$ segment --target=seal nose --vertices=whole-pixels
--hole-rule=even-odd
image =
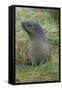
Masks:
[[[24,23],[24,21],[21,21],[22,26]]]
[[[22,20],[24,21],[21,21],[22,26],[25,27],[27,25],[27,21],[26,20]]]
[[[21,24],[24,29],[25,26],[25,21],[21,21]]]

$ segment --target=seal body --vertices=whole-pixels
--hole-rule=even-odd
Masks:
[[[47,42],[39,42],[38,38],[37,40],[32,40],[30,43],[30,47],[29,51],[31,55],[31,59],[33,64],[39,64],[41,62],[42,63],[46,62],[44,61],[47,60],[49,55],[49,51],[48,44]],[[35,43],[35,44],[34,45],[34,43]]]
[[[29,36],[30,40],[29,49],[29,53],[31,57],[32,65],[37,65],[41,63],[43,63],[47,61],[49,56],[49,51],[48,42],[45,36],[45,34],[43,30],[40,26],[41,25],[39,25],[36,23],[32,21],[22,21],[22,26]]]

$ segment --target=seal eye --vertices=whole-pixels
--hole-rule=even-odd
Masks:
[[[27,25],[30,27],[33,25],[29,24]]]

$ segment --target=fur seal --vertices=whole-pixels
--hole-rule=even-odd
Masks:
[[[46,63],[44,62],[48,61],[49,53],[49,49],[48,42],[45,36],[45,34],[41,26],[35,22],[33,21],[26,21],[28,20],[20,22],[22,23],[23,30],[24,29],[26,31],[29,36],[30,40],[29,51],[30,56],[31,54],[31,61],[32,65],[39,65],[41,63]]]

